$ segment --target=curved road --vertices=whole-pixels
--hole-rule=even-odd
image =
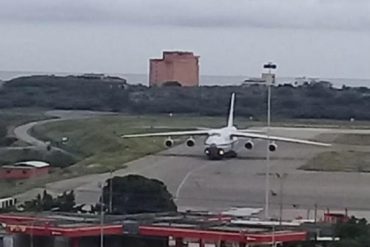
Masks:
[[[69,111],[56,110],[52,111],[48,111],[44,114],[52,118],[50,119],[32,122],[22,125],[17,127],[13,130],[16,137],[21,140],[33,146],[45,147],[46,143],[45,142],[34,137],[30,135],[30,131],[34,126],[59,121],[78,119],[90,118],[99,116],[114,115],[114,113],[106,112],[82,111]]]

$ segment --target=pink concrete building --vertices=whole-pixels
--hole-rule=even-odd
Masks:
[[[182,86],[186,86],[190,87],[199,85],[199,56],[195,56],[192,52],[169,51],[165,51],[163,54],[163,58],[159,59],[150,59],[149,84],[151,86],[162,86],[164,82],[175,81],[179,82]]]

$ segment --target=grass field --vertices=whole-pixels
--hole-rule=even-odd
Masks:
[[[0,123],[5,125],[7,129],[8,134],[8,138],[14,138],[13,131],[12,131],[15,127],[29,122],[41,120],[49,118],[51,118],[45,115],[44,114],[44,110],[40,109],[30,109],[16,108],[13,108],[9,109],[0,109]],[[16,142],[12,142],[11,146],[26,146],[26,144],[20,141],[14,141]]]
[[[338,151],[324,152],[319,154],[312,159],[306,164],[299,168],[304,170],[319,171],[331,171],[354,172],[370,172],[370,152],[355,151],[347,150],[341,150],[343,151]]]
[[[124,116],[111,116],[99,117],[91,119],[59,121],[34,127],[31,133],[40,139],[47,141],[51,141],[52,145],[57,146],[74,154],[80,158],[79,162],[65,170],[65,172],[74,176],[87,173],[98,173],[118,169],[124,167],[127,162],[144,156],[158,152],[164,149],[163,144],[164,138],[151,138],[121,139],[122,134],[185,129],[195,127],[222,127],[227,120],[223,117],[176,116],[170,117],[167,115],[143,116],[134,116],[130,115]],[[347,121],[309,120],[296,120],[292,121],[286,121],[274,122],[274,126],[303,126],[348,128]],[[333,170],[341,170],[338,168],[330,168],[328,164],[336,164],[336,160],[332,159],[337,155],[327,155],[318,157],[312,162],[301,169]],[[346,143],[348,139],[350,144],[366,145],[370,139],[364,138],[355,135],[350,137],[342,135],[336,136],[320,136],[320,139]],[[252,126],[264,126],[265,122],[257,122],[244,118],[237,118],[235,124],[240,128],[244,128]],[[366,122],[357,122],[356,128],[361,126],[362,128],[369,127]],[[61,143],[62,137],[67,137],[69,142]],[[346,165],[344,169],[349,169]],[[322,165],[323,161],[326,165]]]
[[[26,123],[39,120],[50,118],[45,115],[43,109],[33,109],[15,108],[12,108],[8,109],[0,109],[0,120],[5,123],[10,128]]]
[[[368,146],[370,145],[370,134],[343,134],[327,133],[323,133],[318,136],[315,140],[331,143],[345,145]]]
[[[317,140],[335,144],[337,148],[333,151],[320,153],[310,160],[304,165],[299,169],[317,171],[332,171],[355,172],[370,172],[370,151],[369,147],[370,143],[370,134],[340,134],[326,133],[320,135],[316,138]]]

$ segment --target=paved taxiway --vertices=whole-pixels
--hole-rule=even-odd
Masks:
[[[239,157],[235,159],[227,159],[219,161],[209,161],[204,157],[202,141],[198,140],[198,145],[192,148],[180,145],[155,155],[148,156],[129,163],[128,168],[117,171],[112,175],[139,174],[162,180],[176,198],[176,202],[180,208],[219,210],[235,206],[252,207],[263,207],[265,192],[266,142],[256,140],[254,149],[250,151],[245,150],[241,142],[237,149]],[[346,208],[362,210],[370,210],[370,174],[363,173],[323,172],[310,172],[296,169],[318,153],[333,149],[294,144],[278,143],[278,151],[271,154],[271,173],[288,173],[284,186],[284,209],[302,214],[302,210],[313,209],[316,203],[320,209],[342,209]],[[59,193],[69,189],[75,189],[77,203],[95,203],[99,197],[98,181],[102,181],[110,176],[109,174],[100,174],[81,177],[48,184],[45,186],[50,192]],[[300,138],[313,138],[319,134],[334,131],[326,129],[310,129],[274,128],[271,134]],[[277,216],[279,204],[279,181],[275,176],[271,176],[271,200],[272,215]],[[370,130],[334,130],[342,132],[370,133]]]

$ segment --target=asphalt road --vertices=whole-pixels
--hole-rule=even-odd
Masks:
[[[112,175],[140,174],[162,180],[174,196],[180,209],[197,209],[219,211],[232,207],[263,207],[265,200],[265,169],[266,141],[256,141],[254,150],[249,151],[245,150],[241,143],[238,147],[239,158],[217,161],[209,161],[203,155],[202,141],[198,139],[198,145],[192,148],[180,145],[155,155],[148,156],[129,163],[128,168],[117,171]],[[270,196],[271,216],[277,217],[280,199],[280,180],[276,178],[275,173],[287,173],[284,183],[283,196],[284,214],[292,217],[305,216],[307,210],[311,210],[311,215],[315,204],[323,211],[327,208],[343,210],[347,207],[351,210],[370,210],[370,174],[363,173],[323,172],[309,172],[296,169],[318,153],[329,149],[295,144],[278,143],[278,150],[271,155],[271,192]],[[46,188],[54,193],[75,189],[77,203],[97,203],[99,196],[98,182],[108,178],[111,174],[87,175],[78,178],[47,184]],[[311,138],[323,132],[343,132],[369,133],[369,130],[345,130],[311,129],[275,128],[271,134],[301,138]]]

